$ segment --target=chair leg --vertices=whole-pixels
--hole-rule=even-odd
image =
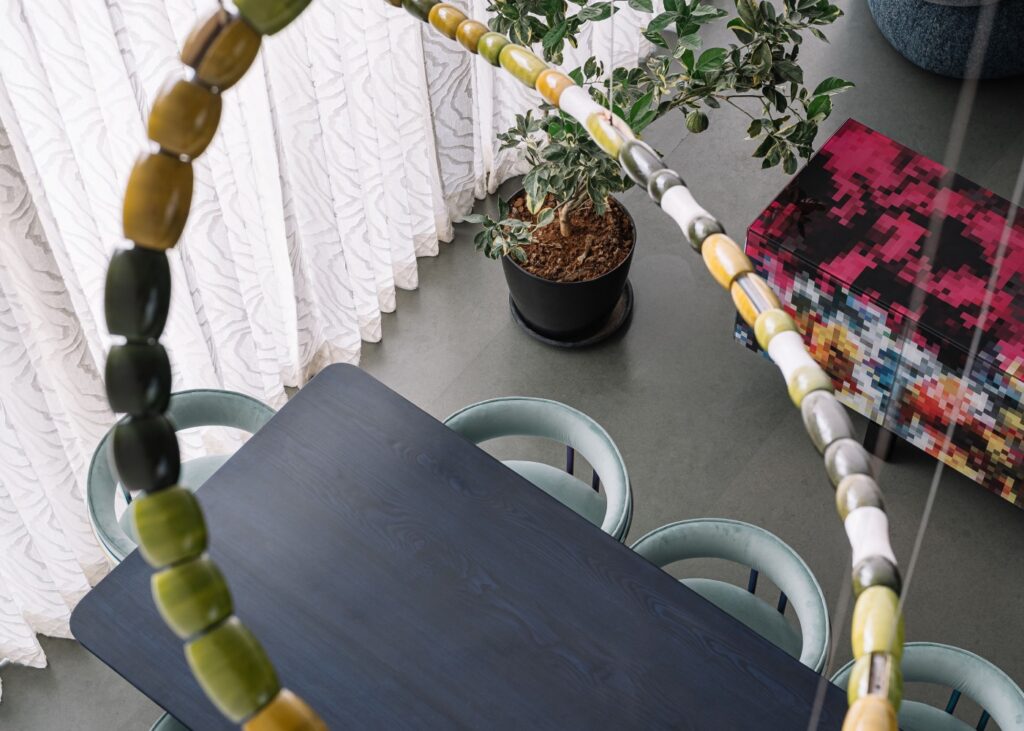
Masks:
[[[566,472],[571,475],[573,475],[574,471],[575,451],[571,446],[566,446]]]

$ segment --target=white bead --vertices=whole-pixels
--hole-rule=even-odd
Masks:
[[[602,112],[606,110],[592,99],[590,95],[584,88],[577,86],[572,86],[565,89],[559,98],[559,108],[583,124],[590,115],[596,112]]]
[[[885,512],[877,507],[865,506],[856,509],[848,514],[844,524],[852,550],[852,564],[856,565],[862,560],[871,556],[882,556],[896,565],[896,559],[890,544],[888,520]]]
[[[695,218],[702,217],[715,218],[698,204],[686,186],[681,185],[669,188],[664,194],[661,201],[661,208],[676,221],[684,235],[688,238],[690,234],[690,225]]]
[[[774,363],[780,368],[785,381],[789,383],[791,375],[796,368],[807,365],[818,366],[816,362],[807,350],[802,337],[799,333],[791,331],[785,331],[776,334],[768,343],[769,355]]]

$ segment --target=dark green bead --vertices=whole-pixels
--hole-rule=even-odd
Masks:
[[[403,7],[411,14],[418,19],[424,22],[428,22],[430,11],[440,0],[402,0]]]
[[[863,590],[872,586],[884,586],[893,590],[898,596],[901,592],[902,582],[898,568],[889,560],[881,556],[868,556],[853,567],[852,581],[855,595],[859,596]]]
[[[673,170],[666,168],[652,172],[647,185],[647,190],[651,198],[659,205],[664,195],[670,188],[683,185],[685,184],[681,176]]]
[[[163,415],[148,415],[137,417],[129,417],[115,426],[111,444],[114,468],[122,483],[130,490],[154,491],[170,486],[177,481],[180,469],[180,457],[176,435],[172,424]]]
[[[149,413],[161,413],[166,409],[170,397],[171,383],[171,367],[166,351],[160,344],[129,343],[112,347],[106,363],[105,380],[108,398],[111,408],[116,412],[138,415]]]
[[[884,510],[884,503],[882,493],[874,478],[864,474],[854,474],[846,476],[840,481],[836,489],[836,506],[841,519],[845,521],[849,513],[863,507],[872,507]]]
[[[204,556],[172,567],[151,575],[151,590],[154,602],[166,624],[182,639],[187,639],[215,625],[231,615],[233,606],[230,594],[222,573],[210,559]]]
[[[618,162],[629,177],[638,185],[646,189],[655,172],[665,168],[663,161],[651,147],[642,141],[634,139],[625,141],[619,152]]]
[[[240,13],[256,30],[265,35],[271,35],[281,30],[296,18],[309,4],[312,0],[235,0],[235,5]]]
[[[138,247],[117,252],[112,258],[107,271],[105,290],[105,314],[109,333],[135,340],[156,339],[162,333],[168,312],[171,288],[171,278],[167,258],[164,252]]]
[[[704,216],[699,216],[690,223],[688,234],[692,247],[700,254],[704,242],[708,237],[716,233],[721,234],[725,233],[724,229],[717,220]]]
[[[836,487],[844,477],[854,474],[863,474],[871,476],[873,472],[870,456],[861,444],[853,438],[845,437],[836,440],[825,449],[824,460],[826,471],[834,487]]]

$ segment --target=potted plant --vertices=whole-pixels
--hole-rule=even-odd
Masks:
[[[764,169],[780,164],[789,175],[796,171],[798,158],[809,157],[819,125],[832,110],[831,96],[853,85],[839,78],[825,79],[811,91],[805,85],[797,54],[807,32],[824,41],[821,27],[833,23],[843,12],[826,0],[783,0],[780,8],[768,0],[737,0],[734,15],[700,0],[665,0],[665,11],[654,16],[642,33],[661,50],[634,67],[615,67],[608,75],[594,57],[568,74],[603,106],[610,106],[637,134],[663,115],[678,113],[689,131],[700,134],[711,124],[708,112],[726,105],[750,118],[747,134]],[[501,258],[515,309],[530,329],[552,340],[575,342],[599,331],[622,295],[636,240],[631,216],[614,196],[633,185],[616,163],[595,144],[581,123],[545,104],[516,117],[516,125],[499,136],[503,148],[519,148],[530,168],[523,179],[523,189],[499,204],[498,218],[478,213],[465,218],[482,226],[474,241],[487,257]],[[582,3],[574,15],[562,0],[493,0],[491,26],[524,45],[540,45],[546,60],[560,62],[566,42],[574,46],[582,24],[609,18],[619,7],[611,2]],[[702,48],[701,27],[728,17],[727,25],[739,41],[726,47]],[[628,0],[631,7],[651,12],[651,0]]]

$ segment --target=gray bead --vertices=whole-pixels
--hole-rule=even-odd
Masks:
[[[655,151],[648,144],[636,139],[632,139],[625,142],[620,149],[618,161],[630,179],[640,186],[646,188],[653,174],[658,170],[665,169],[665,165]]]
[[[859,596],[864,589],[878,585],[885,586],[893,590],[898,596],[901,592],[902,580],[898,568],[886,558],[877,555],[867,557],[858,563],[853,569],[852,579],[855,596]]]
[[[853,474],[841,479],[836,491],[836,500],[837,510],[844,521],[850,512],[861,507],[874,507],[884,510],[884,504],[881,490],[874,478],[864,474]]]
[[[705,240],[713,234],[719,233],[720,234],[725,233],[724,229],[718,221],[713,218],[705,216],[699,216],[692,221],[689,227],[688,236],[692,247],[699,253]]]
[[[652,173],[647,184],[647,190],[651,198],[659,205],[665,193],[671,188],[685,184],[681,177],[673,170],[667,168],[663,168]]]
[[[841,438],[851,438],[853,434],[853,427],[846,410],[833,394],[822,390],[810,392],[801,402],[801,410],[805,428],[818,451],[823,453],[830,444]]]
[[[827,447],[824,453],[824,460],[827,473],[835,488],[844,477],[853,474],[873,475],[873,471],[870,456],[861,444],[852,438],[840,438]]]

